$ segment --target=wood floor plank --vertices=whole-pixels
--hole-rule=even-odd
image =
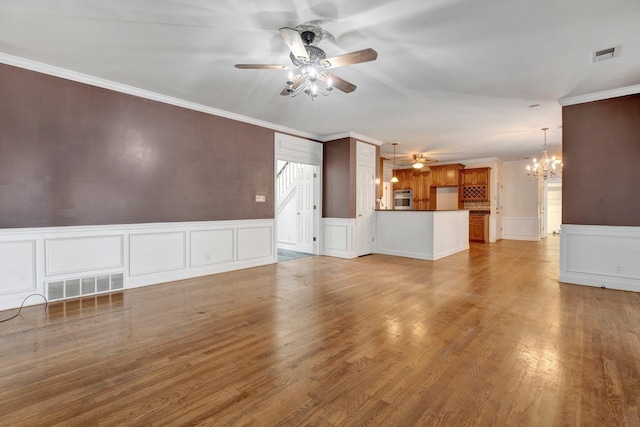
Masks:
[[[19,317],[0,326],[0,426],[66,425],[341,426],[558,425],[640,425],[640,294],[558,283],[558,238],[550,237],[540,242],[501,241],[494,244],[472,244],[470,250],[433,262],[381,255],[348,260],[326,257],[310,257],[277,264],[65,302],[25,308]]]

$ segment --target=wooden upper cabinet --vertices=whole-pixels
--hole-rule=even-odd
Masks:
[[[460,185],[460,175],[461,171],[465,166],[461,164],[449,164],[451,165],[434,166],[430,166],[431,180],[431,186],[450,187],[456,187]]]
[[[476,168],[466,169],[462,171],[461,186],[462,187],[460,195],[462,200],[471,201],[484,201],[489,200],[489,188],[490,190],[489,179],[490,168],[486,167],[487,168]]]
[[[401,169],[399,170],[393,170],[392,175],[398,178],[398,183],[393,183],[393,190],[406,189],[412,189],[412,169]]]
[[[462,171],[463,178],[462,179],[462,185],[488,185],[489,181],[489,174],[490,168],[474,168],[470,169],[466,169]]]

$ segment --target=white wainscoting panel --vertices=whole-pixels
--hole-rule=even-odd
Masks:
[[[51,276],[102,270],[124,267],[124,235],[87,236],[63,238],[45,239],[45,270],[47,276]]]
[[[130,261],[129,274],[132,276],[178,270],[186,268],[186,232],[159,232],[155,233],[134,234],[130,235]]]
[[[512,240],[521,240],[538,241],[537,218],[533,217],[505,217],[503,219],[503,239]]]
[[[587,226],[583,225],[562,225],[560,245],[560,282],[640,292],[640,227]]]
[[[22,229],[0,229],[0,310],[17,308],[26,297],[34,293],[45,294],[45,284],[110,274],[121,275],[124,289],[161,283],[269,264],[276,263],[274,230],[276,222],[272,219],[256,220],[216,221],[69,227],[49,227]],[[25,305],[42,304],[44,299],[34,297],[27,300]]]
[[[273,225],[261,227],[241,227],[237,229],[238,249],[238,261],[244,261],[263,258],[274,257],[273,249],[274,245],[274,230]]]
[[[26,241],[14,241],[0,242],[0,295],[5,295],[20,292],[27,292],[36,290],[36,240],[28,240]]]
[[[191,232],[191,267],[197,267],[225,263],[234,261],[235,246],[234,237],[235,232],[233,228],[225,228],[227,229],[209,230],[199,230]]]
[[[355,242],[355,237],[356,219],[352,218],[323,218],[323,255],[349,259],[357,257]]]

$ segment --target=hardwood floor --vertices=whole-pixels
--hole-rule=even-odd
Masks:
[[[18,318],[0,325],[0,426],[71,425],[166,425],[349,426],[353,425],[424,426],[498,425],[503,426],[640,425],[640,294],[558,283],[558,238],[551,237],[542,242],[501,241],[494,244],[472,244],[471,250],[434,262],[379,255],[350,260],[318,256],[283,263],[75,301],[26,308]]]

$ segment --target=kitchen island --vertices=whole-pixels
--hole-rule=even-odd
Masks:
[[[376,214],[376,253],[428,260],[436,260],[469,249],[469,210],[378,210]]]

